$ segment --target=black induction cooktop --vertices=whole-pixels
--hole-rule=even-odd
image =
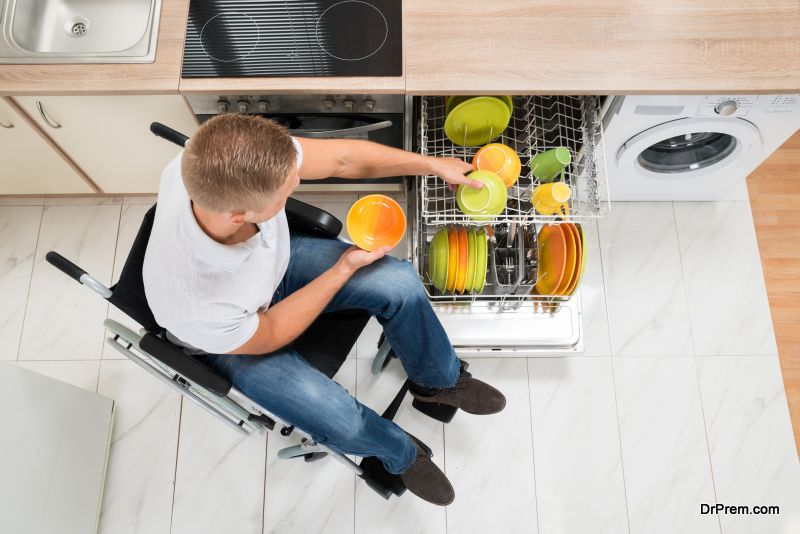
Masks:
[[[402,76],[402,8],[399,0],[193,0],[190,5],[182,70],[182,77],[305,76]]]

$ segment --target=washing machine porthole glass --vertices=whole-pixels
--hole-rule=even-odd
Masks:
[[[698,132],[684,134],[666,139],[652,145],[640,153],[638,157],[638,163],[644,168],[655,173],[672,174],[693,171],[716,164],[732,154],[737,144],[736,138],[728,134],[713,132]]]

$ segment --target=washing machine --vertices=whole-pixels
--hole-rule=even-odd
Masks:
[[[746,177],[800,127],[800,94],[783,95],[644,96],[611,96],[604,101],[602,112],[607,160],[609,194],[612,201],[680,200],[685,201],[726,200],[748,200]]]

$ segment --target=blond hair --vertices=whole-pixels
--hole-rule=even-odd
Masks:
[[[222,114],[214,117],[202,124],[188,143],[182,156],[181,169],[184,185],[191,199],[205,209],[218,212],[260,210],[273,194],[283,184],[296,163],[296,152],[290,135],[286,129],[273,121],[259,116],[236,114]]]

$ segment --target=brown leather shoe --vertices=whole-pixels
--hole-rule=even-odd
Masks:
[[[494,414],[502,411],[506,403],[504,395],[497,389],[479,380],[472,377],[471,373],[463,370],[455,386],[451,388],[441,389],[431,394],[425,394],[414,390],[414,384],[410,385],[409,391],[413,397],[421,402],[438,403],[457,407],[471,414],[482,415]]]
[[[422,499],[437,505],[445,506],[453,502],[455,495],[454,489],[445,475],[431,459],[433,454],[430,448],[413,435],[408,434],[415,443],[417,451],[416,460],[407,470],[399,475],[407,489]]]

